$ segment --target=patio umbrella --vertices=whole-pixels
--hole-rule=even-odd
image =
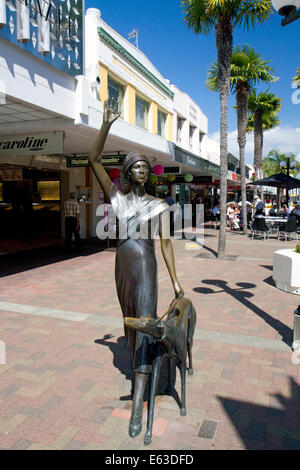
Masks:
[[[282,173],[278,173],[262,179],[247,184],[252,185],[267,186],[283,188],[288,190],[293,188],[297,188],[300,187],[300,180]]]
[[[247,201],[246,200],[246,205],[251,205],[251,202]],[[242,201],[241,200],[238,204],[238,205],[242,205]]]

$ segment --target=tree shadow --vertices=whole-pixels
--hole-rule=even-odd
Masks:
[[[254,294],[243,289],[251,289],[257,286],[256,284],[241,282],[237,283],[238,289],[233,289],[229,287],[227,281],[215,279],[213,280],[202,280],[202,283],[215,286],[220,289],[216,291],[212,289],[208,288],[204,288],[200,287],[194,288],[194,291],[205,295],[214,294],[225,292],[232,296],[257,315],[261,318],[269,325],[281,335],[282,341],[290,347],[293,341],[293,330],[279,320],[275,319],[269,314],[261,309],[249,300],[248,299],[255,296]]]
[[[113,355],[113,366],[118,369],[122,375],[124,375],[126,380],[131,380],[131,394],[120,397],[120,401],[125,401],[132,400],[134,391],[135,381],[134,372],[132,368],[132,361],[131,354],[127,346],[127,342],[124,336],[118,338],[117,341],[107,341],[115,337],[111,334],[107,334],[102,339],[98,339],[93,342],[109,348]],[[176,379],[176,367],[172,374],[169,367],[169,361],[164,358],[160,371],[160,375],[156,395],[168,395],[173,397],[179,407],[182,405],[175,387]],[[144,395],[144,401],[148,401],[150,394],[150,380],[148,380]],[[169,374],[171,373],[171,387],[169,389]]]
[[[300,450],[300,433],[299,410],[300,388],[291,376],[290,379],[290,398],[277,394],[271,394],[272,406],[257,405],[249,402],[244,402],[233,399],[221,397],[217,397],[230,419],[247,450],[261,449],[278,450],[284,449],[289,450]]]

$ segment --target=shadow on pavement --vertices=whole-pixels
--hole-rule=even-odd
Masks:
[[[63,244],[48,246],[14,253],[6,254],[0,256],[0,277],[3,277],[15,274],[32,269],[78,257],[83,257],[95,254],[106,250],[107,244],[101,243],[98,241],[94,242],[92,241],[87,241],[84,245],[84,249],[82,252],[78,252],[76,248],[72,248],[71,253],[66,253]],[[110,249],[113,250],[112,246]]]
[[[273,265],[259,265],[262,267],[271,271],[273,271]]]
[[[217,397],[229,417],[244,445],[245,449],[250,450],[261,449],[278,450],[282,449],[291,450],[300,450],[300,435],[299,410],[300,388],[298,384],[290,376],[290,398],[279,394],[271,395],[271,400],[272,406],[265,406],[248,402],[244,402],[233,399],[221,397]]]
[[[236,284],[238,287],[237,289],[233,289],[228,286],[227,281],[221,280],[202,280],[202,283],[215,286],[222,290],[215,290],[208,288],[204,287],[200,287],[194,288],[194,291],[205,295],[210,294],[215,294],[223,292],[227,293],[236,299],[253,312],[261,318],[268,324],[276,331],[281,335],[282,341],[290,347],[293,341],[293,330],[279,320],[275,319],[269,314],[258,307],[249,300],[248,299],[254,296],[254,294],[245,290],[246,289],[251,289],[256,287],[256,284],[240,282]]]

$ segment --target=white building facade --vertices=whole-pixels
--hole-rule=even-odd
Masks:
[[[0,0],[0,218],[9,226],[16,206],[22,211],[24,193],[30,193],[38,198],[33,213],[40,232],[60,236],[64,234],[64,224],[63,203],[70,191],[75,191],[81,202],[81,235],[87,238],[95,235],[97,222],[96,209],[99,203],[103,201],[101,190],[87,163],[87,155],[102,123],[104,101],[112,97],[120,99],[122,115],[112,127],[104,152],[107,169],[122,168],[122,160],[127,153],[133,150],[140,151],[149,157],[154,164],[164,165],[166,175],[173,172],[179,178],[190,172],[195,178],[208,175],[211,169],[218,171],[217,158],[210,157],[207,135],[207,119],[197,104],[164,78],[144,54],[105,23],[98,9],[89,9],[84,16],[84,6],[81,0],[34,0],[29,3],[18,0]],[[44,211],[46,217],[37,216]],[[46,223],[52,218],[56,222]]]

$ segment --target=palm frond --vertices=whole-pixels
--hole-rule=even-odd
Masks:
[[[255,49],[245,45],[237,45],[233,50],[230,69],[231,81],[231,91],[234,92],[239,85],[243,84],[247,86],[249,90],[253,89],[254,85],[258,82],[268,83],[276,81],[278,78],[272,75],[274,69],[269,65],[270,61],[265,61]],[[214,61],[209,67],[207,76],[206,85],[211,91],[218,91],[218,62]]]
[[[273,9],[271,0],[250,0],[246,1],[240,1],[240,7],[234,19],[234,26],[243,26],[244,30],[248,31],[250,29],[255,27],[258,23],[261,24],[266,21],[273,12]]]
[[[271,130],[271,129],[275,128],[280,125],[281,120],[277,117],[277,113],[266,113],[262,115],[262,121],[263,131]],[[249,112],[247,124],[247,128],[246,130],[248,133],[254,130],[254,114],[251,112]]]
[[[300,87],[300,65],[297,70],[297,73],[295,77],[294,76],[294,81],[297,85],[299,89]]]
[[[208,11],[208,6],[206,0],[182,0],[181,3],[182,8],[185,15],[184,20],[188,27],[193,30],[197,34],[202,34],[209,35],[216,22],[216,17],[212,13]]]
[[[267,91],[257,94],[254,89],[249,95],[248,109],[252,112],[260,111],[263,113],[273,113],[277,114],[281,108],[281,99],[274,94],[270,93]]]

